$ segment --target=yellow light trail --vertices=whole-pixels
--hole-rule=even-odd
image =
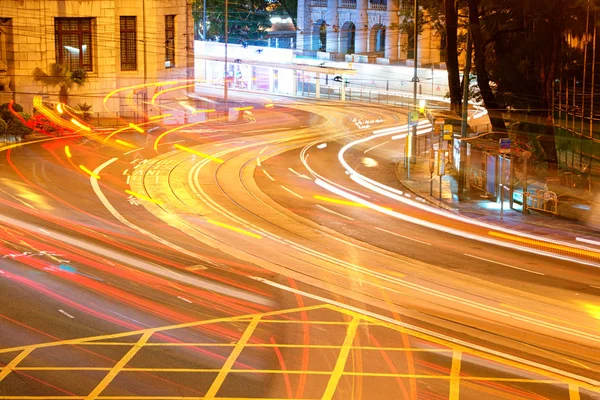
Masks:
[[[240,107],[234,108],[234,110],[238,111],[242,111],[251,110],[255,108],[252,106],[247,106],[245,107]]]
[[[156,120],[165,118],[170,117],[173,115],[171,114],[160,114],[162,115],[158,115],[150,117],[149,120],[153,121]]]
[[[206,158],[219,163],[224,163],[224,160],[214,157],[204,153],[200,152],[194,150],[178,144],[175,144],[174,147],[181,150],[197,155],[202,156],[200,157]]]
[[[153,199],[147,196],[134,192],[130,190],[125,190],[126,193],[142,200],[145,200],[154,203],[158,205],[162,205],[163,204],[161,201]]]
[[[91,128],[83,124],[77,120],[73,118],[69,121],[71,122],[75,125],[81,129],[89,132],[90,130],[91,132]]]
[[[362,204],[350,201],[330,198],[318,195],[313,196],[315,199],[324,201],[336,204],[353,206],[357,207],[366,208],[368,207]]]
[[[134,123],[129,123],[129,127],[130,127],[140,133],[145,133],[145,131],[137,125],[133,124]]]
[[[59,103],[56,105],[56,109],[59,114],[63,114],[63,108],[61,103]]]
[[[197,122],[191,123],[184,125],[183,125],[176,127],[164,132],[158,136],[154,142],[153,149],[158,152],[158,144],[163,137],[171,133],[185,128],[203,123],[205,123],[205,121],[199,121]]]
[[[156,99],[161,95],[168,92],[184,89],[190,87],[194,87],[196,83],[191,83],[193,84],[184,85],[162,90],[156,93],[155,93],[151,99],[151,103],[154,107],[155,105]]]
[[[575,253],[582,255],[588,256],[594,258],[600,258],[600,253],[592,251],[582,249],[574,248],[568,246],[557,244],[550,243],[542,241],[520,237],[503,233],[493,231],[489,231],[488,235],[514,241],[520,242],[532,245],[549,248],[556,250]]]
[[[65,146],[65,153],[69,159],[70,158],[72,157],[69,146],[67,146],[69,145]]]
[[[270,108],[274,107],[274,104],[272,103],[268,103],[270,104],[265,104],[264,108],[265,107],[266,108]]]
[[[80,165],[79,168],[92,177],[96,179],[100,179],[100,176],[96,174],[87,168],[83,165]]]
[[[204,110],[195,110],[194,109],[193,114],[202,113],[211,113],[217,111],[214,109],[208,109]]]
[[[135,148],[135,145],[132,144],[122,140],[118,139],[117,138],[116,143],[117,143],[127,147],[134,148]]]
[[[258,239],[262,239],[262,236],[248,231],[240,228],[234,227],[230,225],[222,223],[212,220],[208,219],[207,222],[211,223],[211,224],[231,230],[236,232],[241,233],[254,238]]]

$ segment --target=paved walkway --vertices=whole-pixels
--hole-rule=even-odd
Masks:
[[[550,215],[533,211],[529,214],[522,214],[520,205],[515,203],[515,209],[510,209],[508,201],[504,201],[504,208],[502,212],[500,202],[487,199],[483,197],[484,193],[476,189],[466,190],[463,196],[458,197],[458,180],[455,172],[442,177],[442,189],[440,197],[439,184],[439,177],[434,174],[432,195],[430,195],[430,177],[427,155],[418,156],[415,164],[411,165],[410,179],[408,179],[407,172],[402,162],[396,165],[396,175],[401,184],[416,195],[420,196],[437,206],[482,221],[509,226],[514,229],[535,234],[539,234],[557,239],[563,239],[579,237],[600,241],[600,203],[587,203],[576,200],[559,202],[559,216],[554,217]]]

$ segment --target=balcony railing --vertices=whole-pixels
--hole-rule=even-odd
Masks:
[[[341,0],[340,3],[339,7],[342,8],[356,9],[356,0]]]
[[[327,0],[311,0],[311,6],[316,7],[327,7]]]
[[[374,10],[383,10],[383,11],[387,10],[387,0],[370,0],[369,3],[369,9]]]

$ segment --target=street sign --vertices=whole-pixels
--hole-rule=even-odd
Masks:
[[[439,118],[434,121],[434,135],[438,136],[441,135],[443,128],[443,127],[445,124],[445,120]]]
[[[420,115],[419,112],[415,111],[411,111],[408,115],[408,125],[411,126],[416,126],[418,125],[419,115]]]
[[[453,126],[450,124],[445,124],[443,127],[443,139],[446,140],[451,140],[453,136],[452,134],[453,130]]]
[[[499,152],[502,153],[510,153],[511,145],[511,139],[509,138],[503,138],[499,139]]]

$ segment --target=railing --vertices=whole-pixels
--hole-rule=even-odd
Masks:
[[[543,212],[548,212],[554,215],[558,215],[558,199],[556,193],[551,191],[541,190],[536,190],[534,189],[524,194],[525,198],[524,204],[526,204],[527,209],[537,210]]]
[[[327,0],[312,0],[310,4],[315,7],[327,7]]]
[[[383,10],[383,11],[387,10],[387,0],[370,0],[369,3],[369,9],[374,10]]]
[[[339,6],[341,8],[345,8],[356,9],[356,0],[341,0]]]
[[[480,169],[472,168],[471,171],[471,186],[480,190],[485,191],[486,191],[486,173],[485,171]]]

